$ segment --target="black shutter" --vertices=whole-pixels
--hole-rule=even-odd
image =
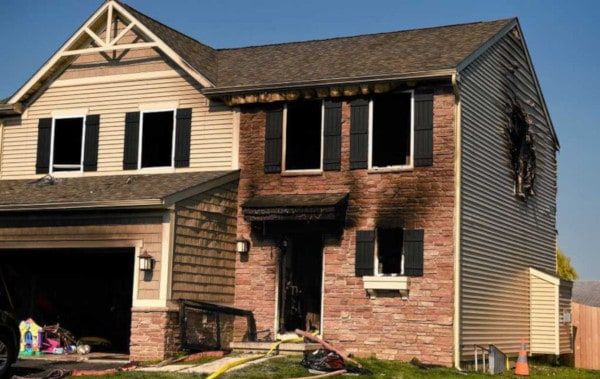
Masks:
[[[368,168],[368,139],[369,101],[365,99],[357,99],[351,102],[351,125],[350,148],[350,169],[361,169]]]
[[[324,106],[325,110],[324,119],[324,162],[323,166],[325,171],[338,171],[341,167],[341,120],[342,112],[341,101],[337,100],[326,100]]]
[[[83,171],[97,171],[98,148],[99,138],[99,129],[100,115],[86,115],[85,144],[84,150]]]
[[[177,109],[176,122],[175,151],[175,167],[189,167],[190,153],[191,129],[191,124],[192,108]]]
[[[45,118],[39,120],[38,127],[38,142],[37,147],[36,170],[36,174],[48,173],[49,171],[51,143],[52,118]]]
[[[374,255],[375,235],[375,231],[371,230],[367,231],[356,231],[356,246],[355,269],[355,276],[365,276],[374,275]]]
[[[282,139],[283,117],[283,109],[280,108],[276,109],[268,110],[266,114],[265,148],[264,167],[265,173],[277,173],[281,172],[282,154]]]
[[[415,125],[415,131],[414,144],[415,148],[414,159],[414,166],[431,166],[433,163],[433,93],[424,93],[422,94],[415,94],[415,113],[414,117]]]
[[[403,250],[405,255],[404,260],[404,274],[407,276],[423,276],[423,248],[424,230],[420,229],[418,230],[404,230],[404,243]]]
[[[123,160],[123,170],[134,170],[138,168],[138,160],[140,116],[140,112],[130,112],[126,113],[125,122],[124,157]]]

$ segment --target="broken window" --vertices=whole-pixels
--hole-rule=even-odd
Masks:
[[[403,253],[402,249],[403,245],[403,231],[399,228],[379,228],[377,231],[377,243],[376,266],[377,270],[375,274],[382,274],[384,275],[397,274],[404,275],[403,259]]]
[[[71,118],[55,118],[52,131],[51,172],[68,171],[81,171],[83,162],[84,130],[84,117],[73,117]]]
[[[420,229],[413,230],[400,228],[379,228],[375,230],[360,230],[356,232],[356,251],[355,272],[356,276],[389,275],[423,276],[424,231]]]
[[[385,167],[403,166],[411,164],[412,124],[412,92],[404,92],[395,94],[388,94],[376,96],[372,99],[372,122],[371,127],[372,145],[371,162],[370,167],[374,168]]]
[[[286,104],[285,111],[285,151],[285,170],[321,170],[322,132],[322,125],[323,121],[322,112],[323,105],[322,101],[304,101],[300,102],[294,102]]]
[[[417,93],[413,91],[381,94],[369,98],[361,97],[351,101],[350,128],[350,169],[379,169],[384,168],[401,169],[433,165],[433,94],[429,92]]]

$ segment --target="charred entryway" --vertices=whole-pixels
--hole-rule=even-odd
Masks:
[[[135,251],[131,248],[62,248],[60,249],[8,249],[0,250],[0,266],[12,296],[16,316],[21,320],[31,318],[41,326],[58,324],[69,331],[77,338],[86,338],[94,351],[106,351],[122,353],[129,353]]]
[[[323,246],[321,233],[315,232],[304,232],[300,230],[284,235],[280,243],[278,298],[278,332],[283,333],[297,329],[306,330],[320,330],[322,279]]]
[[[326,240],[334,240],[341,235],[344,224],[348,193],[326,193],[324,194],[301,194],[256,196],[243,203],[242,208],[245,220],[251,223],[253,238],[268,244],[276,244],[278,253],[277,266],[277,285],[276,330],[280,333],[292,332],[296,329],[321,331],[323,280],[323,258]]]

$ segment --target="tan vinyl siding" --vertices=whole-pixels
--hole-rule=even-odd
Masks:
[[[29,107],[19,126],[6,126],[2,148],[1,171],[2,179],[18,179],[35,177],[38,119],[52,117],[55,112],[66,112],[70,110],[83,110],[90,114],[100,114],[100,123],[98,173],[111,174],[122,172],[125,112],[140,111],[140,106],[151,104],[170,106],[174,103],[179,108],[193,107],[190,164],[190,169],[199,170],[231,169],[238,163],[233,161],[233,115],[230,109],[219,104],[212,104],[200,93],[198,87],[190,84],[191,79],[173,70],[165,72],[145,73],[140,80],[137,76],[119,75],[93,80],[88,80],[79,85],[76,80],[55,81],[36,102]],[[129,175],[137,172],[128,170]]]
[[[232,305],[234,300],[235,266],[236,259],[235,246],[236,237],[237,193],[237,182],[225,185],[177,204],[176,215],[175,244],[173,259],[173,271],[172,298],[200,301]]]
[[[528,267],[532,267],[549,272],[555,271],[555,233],[556,155],[552,132],[542,112],[543,107],[521,41],[510,32],[461,72],[459,82],[462,115],[462,172],[461,245],[460,342],[464,356],[472,353],[473,345],[494,344],[505,353],[517,355],[521,339],[529,336],[530,316],[529,303],[530,295]],[[503,108],[508,98],[506,91],[507,85],[506,68],[518,64],[518,73],[513,81],[519,100],[532,103],[537,164],[534,196],[524,203],[516,199],[513,192],[514,184],[509,161],[505,135],[508,118]]]
[[[566,354],[573,353],[573,343],[572,320],[573,320],[571,303],[573,282],[564,280],[561,280],[559,290],[559,317],[560,325],[559,323],[560,354]]]
[[[531,354],[551,354],[558,355],[560,350],[559,343],[559,279],[540,272],[534,269],[530,269],[530,295],[531,317],[530,348],[529,350]]]
[[[177,170],[216,170],[236,168],[233,151],[233,117],[231,109],[219,104],[210,103],[200,92],[201,86],[157,49],[146,48],[119,50],[112,52],[82,54],[76,57],[38,96],[28,107],[18,126],[9,126],[3,138],[0,160],[0,179],[15,179],[35,177],[38,120],[62,114],[100,114],[98,172],[83,175],[112,174],[122,172],[125,113],[150,109],[147,104],[153,104],[158,108],[193,108],[190,156],[190,167]],[[135,33],[135,27],[118,41],[117,45],[147,41]],[[127,25],[118,20],[111,28],[114,32],[113,37],[119,34]],[[93,26],[101,39],[105,39],[104,24],[98,23]],[[127,174],[134,174],[139,172],[127,170]]]

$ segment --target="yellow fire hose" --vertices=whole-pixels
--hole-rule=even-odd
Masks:
[[[296,337],[288,339],[275,342],[267,353],[263,354],[259,354],[247,357],[241,359],[227,364],[221,367],[206,378],[209,379],[213,379],[217,377],[231,368],[235,367],[247,362],[272,355],[275,350],[280,344],[285,343],[296,343],[304,341],[304,337]]]

